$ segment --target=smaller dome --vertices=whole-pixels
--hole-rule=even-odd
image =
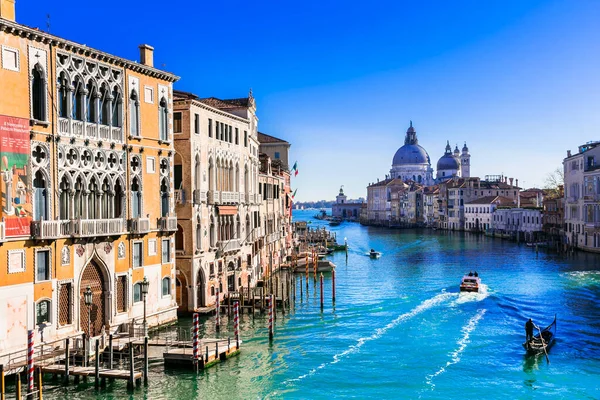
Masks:
[[[457,145],[456,146],[454,150],[454,155],[457,156],[461,153],[460,152]]]
[[[467,146],[466,142],[464,142],[464,147],[463,145],[462,152],[465,153],[469,151],[469,150]]]
[[[458,170],[460,167],[460,163],[458,159],[452,155],[450,154],[446,154],[440,158],[437,164],[437,169],[438,171],[447,170]]]

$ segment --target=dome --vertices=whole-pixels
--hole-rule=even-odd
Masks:
[[[437,164],[437,169],[438,171],[447,170],[456,170],[460,169],[460,163],[458,159],[454,156],[450,154],[446,154],[440,158]]]
[[[424,148],[417,144],[405,144],[404,146],[400,147],[394,155],[392,165],[419,164],[429,164],[429,156]]]

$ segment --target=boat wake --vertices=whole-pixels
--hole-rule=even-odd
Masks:
[[[486,311],[485,309],[480,309],[475,316],[471,318],[465,326],[461,329],[462,335],[457,342],[458,347],[451,353],[449,355],[451,359],[435,373],[427,376],[426,379],[426,383],[431,386],[432,391],[435,387],[435,384],[433,383],[433,379],[445,372],[447,368],[460,362],[462,354],[470,341],[470,335],[477,326],[479,322],[483,317]]]
[[[388,331],[401,323],[410,319],[421,313],[434,307],[457,295],[456,293],[441,293],[430,299],[424,301],[409,312],[402,314],[382,328],[379,328],[370,336],[358,339],[356,344],[352,345],[344,351],[333,356],[333,360],[322,364],[307,373],[296,378],[290,379],[284,382],[284,384],[290,384],[304,379],[314,374],[330,365],[333,365],[352,354],[358,352],[365,343],[378,339]]]
[[[471,302],[477,302],[483,300],[489,296],[488,286],[484,284],[480,284],[479,292],[460,292],[457,299],[450,304],[453,306],[460,304]]]

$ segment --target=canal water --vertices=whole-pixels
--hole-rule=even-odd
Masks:
[[[305,287],[301,302],[298,287],[296,308],[290,313],[278,314],[274,342],[269,345],[264,317],[243,315],[240,324],[243,346],[241,355],[198,374],[165,371],[162,365],[152,365],[149,385],[127,395],[124,382],[111,383],[106,390],[96,392],[91,384],[76,387],[47,389],[46,397],[67,399],[110,398],[186,399],[309,399],[350,398],[450,399],[469,398],[500,399],[560,398],[571,399],[600,399],[600,257],[581,253],[569,256],[549,254],[507,241],[462,233],[422,230],[391,230],[365,227],[347,222],[330,229],[336,233],[340,244],[346,236],[350,253],[338,252],[330,258],[336,265],[337,302],[332,306],[330,275],[325,278],[326,308],[321,312],[317,290],[311,278],[308,296]],[[524,322],[531,317],[539,326],[547,326],[557,314],[557,341],[549,353],[549,365],[544,356],[524,357]],[[485,285],[484,293],[459,295],[460,276],[471,270],[477,271]],[[294,219],[311,221],[310,227],[326,226],[312,217],[317,211],[294,211]],[[204,319],[203,334],[214,337],[214,318]],[[372,247],[383,254],[379,259],[371,259],[367,254]],[[189,326],[191,320],[181,320],[180,325]]]

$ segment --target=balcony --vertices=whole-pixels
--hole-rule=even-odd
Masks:
[[[83,139],[102,140],[118,142],[123,142],[122,129],[121,127],[113,127],[96,123],[90,123],[82,121],[70,119],[71,118],[59,118],[59,134],[72,137],[78,137]]]
[[[158,219],[158,226],[159,230],[164,231],[177,231],[177,217],[162,217]]]
[[[240,203],[245,203],[246,201],[246,199],[245,201],[246,197],[245,193],[241,193],[239,194],[240,198]]]
[[[31,221],[31,236],[37,239],[56,239],[61,237],[70,236],[71,232],[71,220],[43,220],[41,221]]]
[[[203,202],[207,203],[207,193],[208,192],[197,189],[193,191],[193,204],[197,204],[198,205],[202,203]]]
[[[216,191],[208,191],[207,198],[208,205],[209,204],[219,204],[220,202],[220,192]]]
[[[70,229],[71,236],[78,237],[103,236],[119,235],[125,233],[125,220],[120,218],[115,219],[83,219],[71,220]]]
[[[239,193],[235,192],[223,191],[221,193],[221,199],[220,203],[239,203]]]
[[[239,251],[241,247],[240,243],[240,239],[232,239],[228,241],[221,241],[217,242],[217,248],[222,251],[224,252],[235,251]]]
[[[148,233],[150,230],[150,219],[148,218],[134,218],[130,220],[130,229],[131,233],[137,234],[141,234]]]

